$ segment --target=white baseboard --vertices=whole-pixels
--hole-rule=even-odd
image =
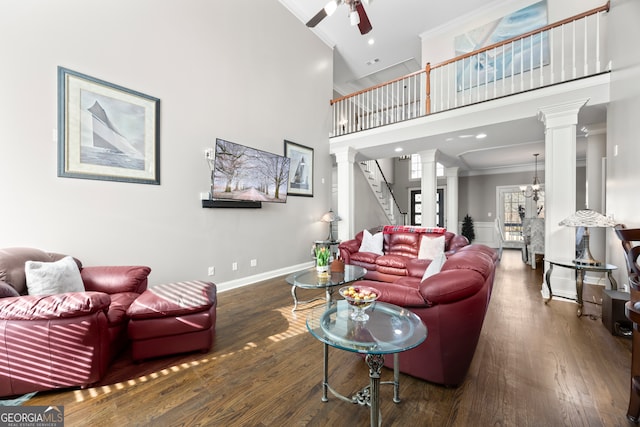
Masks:
[[[216,283],[217,292],[222,292],[238,288],[266,280],[285,275],[311,267],[315,264],[312,260],[308,262],[304,263],[266,272],[229,281],[220,283]]]

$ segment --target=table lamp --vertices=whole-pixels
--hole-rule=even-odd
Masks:
[[[323,222],[327,222],[329,225],[329,234],[327,240],[332,241],[334,240],[333,232],[333,228],[332,226],[333,222],[342,220],[341,219],[341,218],[330,209],[330,210],[321,217],[321,221]]]
[[[595,211],[588,209],[584,209],[576,212],[559,223],[560,226],[579,227],[584,227],[585,231],[583,237],[583,243],[581,251],[578,257],[574,261],[575,264],[582,265],[599,265],[603,264],[602,262],[594,259],[590,252],[589,243],[590,236],[589,231],[589,227],[611,227],[615,225],[614,221]]]

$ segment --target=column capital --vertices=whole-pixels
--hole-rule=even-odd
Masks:
[[[334,154],[336,158],[336,162],[339,163],[346,162],[350,163],[354,163],[357,152],[353,147],[347,146],[337,147],[332,150],[332,154]]]
[[[418,152],[421,158],[421,163],[428,162],[436,162],[439,154],[439,151],[436,149],[432,149],[430,150],[426,150]]]
[[[588,102],[588,98],[566,103],[549,106],[540,108],[538,112],[538,119],[543,122],[546,128],[551,128],[560,127],[577,124],[577,119],[578,113],[583,106]]]
[[[448,177],[458,177],[460,167],[449,167],[447,168],[445,168],[445,176]]]

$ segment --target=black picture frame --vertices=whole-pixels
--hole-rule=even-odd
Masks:
[[[64,177],[160,185],[160,134],[159,130],[160,102],[157,98],[62,67],[58,67],[58,177]]]
[[[314,152],[313,148],[308,147],[286,140],[284,142],[284,150],[285,156],[291,159],[289,174],[289,181],[288,196],[294,196],[313,197],[314,187]]]

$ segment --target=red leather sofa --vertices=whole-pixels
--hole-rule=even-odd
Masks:
[[[0,249],[0,396],[9,396],[44,390],[77,386],[85,387],[95,383],[103,377],[111,361],[127,344],[127,309],[147,287],[150,268],[145,266],[85,267],[76,259],[86,292],[71,292],[45,296],[27,295],[25,261],[55,262],[65,257],[61,254],[49,253],[29,248]]]
[[[402,235],[385,237],[385,255],[401,246],[399,242],[413,242],[405,252],[404,271],[398,269],[395,274],[390,274],[389,266],[380,271],[381,264],[374,264],[379,268],[372,274],[368,274],[360,284],[373,287],[381,291],[378,300],[410,309],[422,319],[428,330],[428,337],[420,346],[399,354],[401,372],[441,385],[456,387],[462,384],[467,374],[475,352],[490,299],[498,256],[494,249],[479,244],[452,246],[451,242],[458,242],[455,236],[450,237],[446,261],[439,272],[423,280],[423,274],[430,261],[407,257],[406,253],[414,253],[419,236]],[[355,245],[352,240],[341,244],[341,254],[347,263],[356,263],[368,255],[351,251]],[[389,357],[384,362],[389,367],[393,367],[393,359]]]
[[[383,254],[379,255],[371,252],[358,252],[362,243],[364,230],[359,232],[354,239],[342,242],[339,246],[340,256],[346,264],[357,265],[363,267],[367,270],[365,279],[388,282],[394,282],[400,278],[408,276],[421,278],[430,261],[418,258],[422,238],[434,238],[444,235],[445,240],[444,245],[445,255],[450,256],[461,248],[470,244],[466,237],[440,229],[433,229],[437,231],[417,232],[390,231],[401,227],[381,226],[370,231],[372,234],[383,231]],[[410,227],[406,229],[415,229]]]

